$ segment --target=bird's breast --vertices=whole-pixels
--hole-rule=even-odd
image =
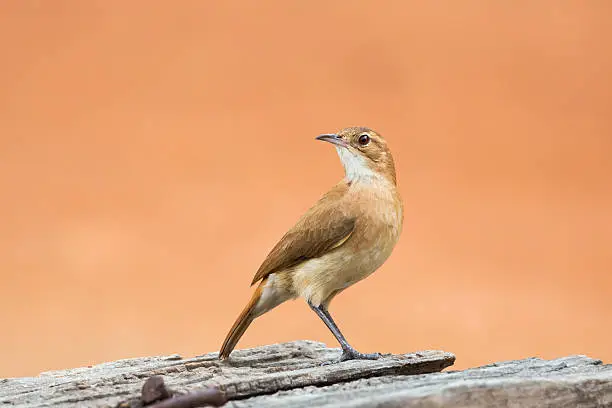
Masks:
[[[357,216],[355,227],[349,239],[336,249],[319,258],[308,260],[295,267],[293,275],[293,279],[296,295],[300,295],[316,303],[322,301],[333,292],[346,288],[370,275],[383,264],[390,255],[400,236],[403,218],[401,201],[395,192],[381,191],[361,191],[353,197],[347,197],[348,201],[346,205],[353,206],[352,210]]]
[[[355,211],[358,215],[354,231],[350,239],[347,243],[347,251],[351,251],[354,255],[354,260],[351,264],[351,270],[346,273],[354,280],[360,280],[372,273],[385,262],[390,255],[398,240],[401,233],[403,220],[403,208],[399,196],[394,188],[377,188],[368,186],[354,192],[353,202],[356,207]]]

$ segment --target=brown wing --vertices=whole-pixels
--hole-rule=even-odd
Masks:
[[[306,260],[319,257],[333,249],[338,247],[348,240],[354,229],[356,218],[347,212],[340,202],[348,186],[344,183],[340,183],[324,196],[311,208],[301,218],[281,239],[270,252],[256,273],[251,285],[271,274],[296,265]]]

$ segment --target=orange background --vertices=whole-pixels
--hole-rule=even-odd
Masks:
[[[270,248],[304,211],[343,175],[335,150],[313,137],[351,125],[365,125],[382,132],[395,154],[406,213],[403,235],[392,257],[377,273],[336,298],[331,310],[350,342],[361,351],[406,352],[422,349],[443,349],[457,354],[457,368],[534,355],[548,358],[580,352],[612,363],[612,247],[612,46],[612,1],[345,1],[184,1],[178,2],[48,1],[3,1],[0,12],[0,278],[0,376],[18,376],[121,358],[179,352],[186,356],[218,350],[228,328],[251,294],[250,280]],[[254,323],[238,347],[302,339],[320,340],[336,347],[333,337],[302,300],[280,306]]]

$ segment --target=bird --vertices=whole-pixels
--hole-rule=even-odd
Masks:
[[[394,160],[386,141],[378,132],[366,127],[347,127],[335,133],[322,134],[314,138],[320,141],[328,142],[334,146],[344,168],[345,177],[336,184],[299,218],[293,227],[288,230],[271,250],[255,274],[250,286],[257,285],[251,298],[238,317],[226,336],[219,353],[219,360],[226,360],[251,323],[258,317],[286,301],[301,297],[326,325],[342,348],[342,355],[331,363],[357,359],[373,360],[381,357],[382,353],[361,353],[350,345],[334,321],[328,309],[331,301],[345,289],[369,276],[383,264],[391,254],[401,234],[404,217],[402,200],[398,190]]]

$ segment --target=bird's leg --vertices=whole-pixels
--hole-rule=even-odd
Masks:
[[[367,354],[361,353],[356,350],[350,345],[342,334],[325,306],[322,305],[316,306],[309,302],[308,303],[311,308],[323,321],[332,333],[342,347],[343,353],[339,360],[334,362],[338,362],[355,359],[368,359],[373,360],[381,357],[381,353],[375,353]]]

